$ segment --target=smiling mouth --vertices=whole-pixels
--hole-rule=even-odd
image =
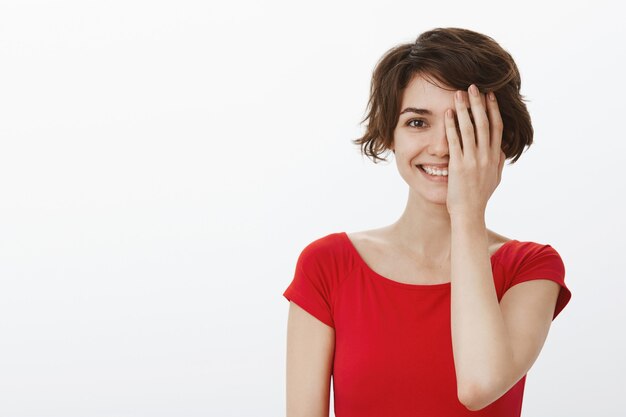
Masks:
[[[431,176],[432,177],[442,177],[446,178],[449,176],[447,175],[441,175],[431,174],[426,171],[423,167],[423,165],[416,165],[417,168],[427,175]],[[447,172],[447,166],[446,168],[438,170],[442,171],[445,169]]]

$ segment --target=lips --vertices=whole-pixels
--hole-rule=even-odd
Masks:
[[[448,167],[448,163],[425,163],[417,165],[421,167],[425,166],[439,169]]]
[[[446,176],[440,175],[442,176],[433,175],[429,174],[424,170],[422,165],[416,165],[416,166],[421,173],[429,180],[435,182],[443,183],[447,183],[448,181],[448,176]]]
[[[415,166],[422,170],[425,168],[423,167],[427,167],[432,170],[439,170],[441,171],[446,170],[447,172],[448,168],[446,165],[442,166],[424,165],[417,165]]]
[[[419,169],[425,171],[424,167],[426,167],[432,170],[445,171],[443,170],[447,171],[447,166],[441,167],[435,167],[431,165],[416,165]]]

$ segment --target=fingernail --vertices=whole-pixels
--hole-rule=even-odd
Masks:
[[[488,96],[491,101],[495,101],[495,94],[493,92],[489,92]]]
[[[469,88],[470,93],[475,96],[478,96],[479,92],[477,88],[473,83]]]
[[[460,102],[462,102],[463,96],[462,98],[462,93],[459,89],[456,94],[456,99]]]

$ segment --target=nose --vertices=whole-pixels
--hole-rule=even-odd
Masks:
[[[448,141],[446,133],[445,125],[442,123],[438,130],[437,134],[433,135],[433,136],[429,145],[429,153],[438,158],[443,158],[449,154],[449,150]]]

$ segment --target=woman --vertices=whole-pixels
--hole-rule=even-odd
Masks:
[[[379,61],[373,75],[366,134],[355,142],[375,163],[381,153],[392,150],[400,174],[410,189],[405,211],[396,222],[385,227],[353,233],[339,232],[320,237],[305,247],[298,258],[294,278],[283,294],[290,301],[287,349],[287,416],[328,416],[331,375],[333,380],[335,416],[339,417],[464,416],[520,416],[526,374],[538,357],[552,322],[572,297],[564,281],[565,267],[557,251],[549,245],[507,238],[486,228],[485,215],[486,203],[500,182],[505,159],[518,160],[526,146],[532,145],[533,127],[520,92],[520,74],[512,57],[489,36],[458,28],[438,28],[421,34],[414,43],[395,46]]]

